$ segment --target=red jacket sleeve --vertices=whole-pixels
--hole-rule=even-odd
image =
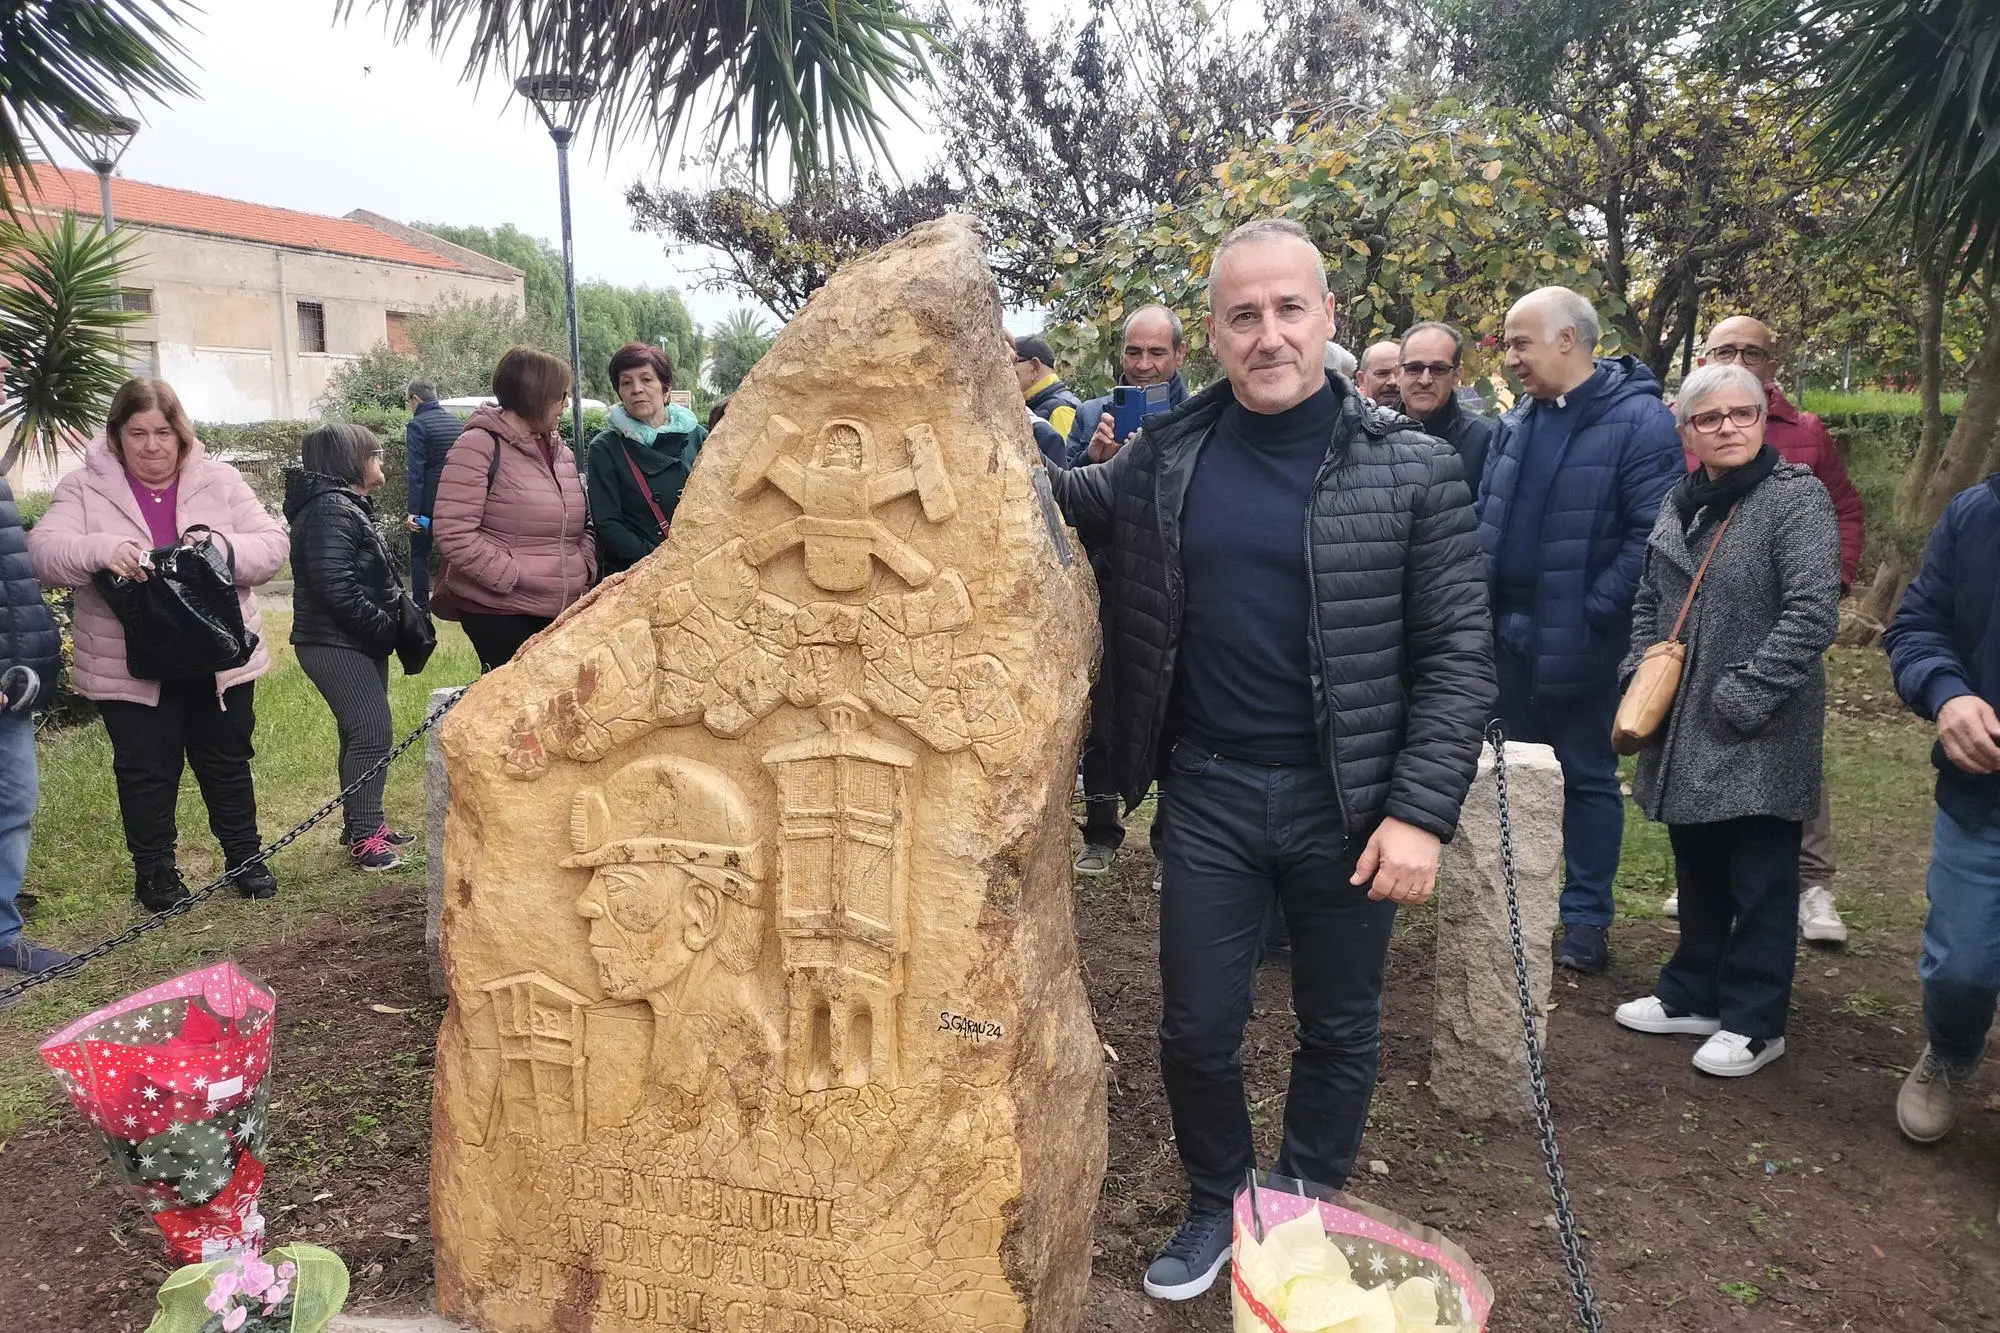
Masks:
[[[1812,469],[1831,497],[1837,518],[1841,547],[1841,580],[1843,591],[1853,586],[1858,574],[1866,538],[1863,501],[1847,472],[1840,449],[1823,421],[1815,415],[1807,417],[1808,427],[1817,445]]]

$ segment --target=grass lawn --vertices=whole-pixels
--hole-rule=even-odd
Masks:
[[[1881,390],[1868,390],[1846,393],[1813,390],[1804,395],[1804,405],[1807,410],[1823,415],[1883,414],[1916,416],[1922,412],[1922,399],[1919,393]],[[1958,413],[1963,403],[1964,393],[1948,393],[1941,395],[1941,410],[1948,415]]]
[[[99,1003],[206,962],[235,955],[248,946],[281,939],[312,920],[339,915],[373,877],[352,869],[341,843],[338,813],[273,859],[281,887],[277,899],[255,904],[225,891],[184,918],[144,937],[75,976],[32,993],[0,1018],[0,1142],[25,1118],[45,1115],[56,1106],[55,1087],[32,1049],[38,1038]],[[41,796],[26,884],[41,900],[28,925],[33,938],[60,947],[81,948],[118,932],[145,915],[136,903],[111,771],[111,747],[100,723],[42,734],[38,744]],[[255,775],[261,828],[267,843],[310,814],[338,789],[336,731],[330,711],[297,664],[288,642],[290,614],[266,612],[263,619],[274,670],[258,683]],[[410,679],[391,667],[391,700],[399,739],[423,719],[431,689],[466,683],[477,675],[477,658],[457,625],[441,624],[439,648],[422,676]],[[205,810],[191,773],[184,776],[179,807],[180,866],[196,888],[222,871],[220,852],[207,830]],[[392,766],[386,799],[389,818],[398,827],[422,832],[424,747],[421,742]],[[421,842],[408,849],[413,868],[398,876],[421,875]]]

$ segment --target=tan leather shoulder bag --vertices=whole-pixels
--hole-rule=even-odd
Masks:
[[[1623,696],[1614,720],[1612,739],[1615,753],[1629,756],[1660,739],[1683,673],[1686,649],[1682,634],[1697,591],[1735,512],[1733,506],[1714,536],[1697,571],[1668,640],[1648,647]]]

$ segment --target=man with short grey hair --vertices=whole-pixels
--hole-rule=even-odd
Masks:
[[[1450,444],[1461,457],[1469,487],[1477,498],[1489,449],[1498,427],[1492,419],[1465,410],[1458,400],[1464,345],[1463,335],[1449,324],[1427,321],[1411,326],[1402,337],[1399,358],[1399,381],[1402,410],[1420,422],[1427,433]]]
[[[1277,1170],[1338,1188],[1355,1161],[1379,1065],[1381,992],[1396,906],[1426,901],[1474,771],[1493,692],[1489,628],[1470,497],[1458,458],[1323,368],[1334,313],[1322,257],[1296,222],[1249,223],[1224,239],[1211,261],[1207,334],[1226,378],[1147,424],[1108,461],[1051,474],[1055,497],[1086,543],[1106,557],[1101,589],[1113,682],[1113,774],[1129,809],[1159,779],[1161,1069],[1189,1190],[1186,1216],[1145,1275],[1145,1291],[1159,1299],[1186,1300],[1207,1289],[1230,1254],[1230,1203],[1256,1159],[1240,1058],[1268,910],[1276,901],[1290,929],[1297,1034]]]
[[[1386,407],[1400,409],[1401,405],[1398,377],[1400,346],[1395,340],[1383,340],[1369,346],[1362,354],[1356,379],[1358,387],[1370,399]]]
[[[1122,329],[1117,383],[1122,386],[1149,387],[1163,384],[1168,390],[1168,409],[1178,407],[1189,394],[1180,372],[1186,356],[1184,328],[1180,316],[1162,304],[1149,304],[1129,314]],[[1084,402],[1070,431],[1070,467],[1108,459],[1124,441],[1116,436],[1110,409],[1114,396],[1106,394]]]
[[[1677,427],[1650,369],[1630,356],[1597,359],[1598,317],[1586,298],[1563,287],[1530,292],[1508,312],[1504,330],[1506,364],[1523,386],[1522,400],[1505,416],[1488,460],[1480,504],[1481,544],[1492,586],[1500,716],[1512,739],[1548,743],[1555,751],[1564,776],[1564,884],[1560,910],[1565,932],[1556,962],[1591,974],[1605,970],[1625,807],[1610,733],[1619,698],[1618,669],[1629,640],[1632,608],[1660,501],[1685,472]]]

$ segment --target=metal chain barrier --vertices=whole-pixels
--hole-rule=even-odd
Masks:
[[[1589,1333],[1602,1333],[1603,1325],[1590,1282],[1558,1148],[1526,962],[1510,825],[1504,725],[1497,718],[1488,726],[1487,739],[1494,749],[1502,874],[1505,887],[1519,1010],[1525,1041],[1536,1118],[1560,1240],[1581,1327]]]
[[[71,960],[0,989],[0,1008],[4,1008],[24,993],[76,973],[89,963],[191,911],[257,864],[262,864],[329,817],[352,795],[423,738],[464,695],[463,686],[433,710],[380,761],[293,828],[249,859],[191,893],[186,899],[73,956]]]

